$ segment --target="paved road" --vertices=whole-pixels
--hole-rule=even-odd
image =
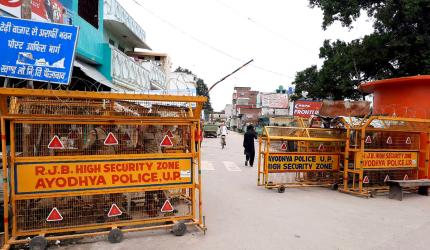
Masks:
[[[75,245],[68,245],[62,249],[86,249],[149,249],[153,250],[160,249],[199,249],[217,250],[224,249],[377,249],[430,249],[430,197],[415,195],[408,196],[401,202],[382,197],[371,199],[360,198],[321,188],[305,189],[288,189],[282,194],[256,186],[256,168],[244,167],[244,160],[241,134],[229,133],[227,140],[227,149],[220,150],[219,139],[206,139],[203,144],[203,156],[204,212],[208,229],[206,236],[191,228],[185,236],[176,237],[163,230],[159,231],[133,233],[125,234],[125,240],[118,244],[110,244],[104,237],[84,240]]]

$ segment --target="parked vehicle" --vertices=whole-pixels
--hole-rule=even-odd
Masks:
[[[213,124],[205,124],[203,128],[203,135],[205,138],[212,137],[217,138],[218,126],[219,125]]]

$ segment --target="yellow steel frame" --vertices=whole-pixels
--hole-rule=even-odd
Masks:
[[[309,149],[309,142],[331,142],[344,143],[346,138],[336,138],[312,137],[310,132],[315,131],[332,131],[331,129],[309,128],[302,127],[298,128],[265,126],[263,135],[259,139],[258,164],[258,169],[257,186],[263,186],[269,189],[283,187],[330,187],[334,184],[333,181],[323,182],[305,181],[307,180],[291,183],[269,183],[268,178],[269,177],[268,158],[271,153],[270,148],[271,142],[276,141],[296,141],[302,144],[304,150],[299,150],[300,153],[307,153]],[[285,136],[271,135],[269,131],[270,128],[299,129],[304,131],[301,136]],[[339,148],[339,152],[329,152],[341,155],[344,154]],[[302,171],[295,171],[297,177]],[[338,172],[328,171],[335,173],[335,177]]]
[[[110,229],[125,226],[142,226],[121,230],[127,232],[169,228],[174,225],[161,225],[155,226],[150,224],[171,221],[188,220],[187,225],[195,225],[205,233],[206,229],[202,208],[201,150],[195,151],[195,130],[200,127],[200,115],[203,103],[208,99],[204,97],[155,95],[107,93],[68,91],[1,88],[0,93],[1,130],[4,198],[4,212],[5,244],[2,249],[7,249],[13,244],[29,243],[27,238],[21,239],[25,236],[58,234],[54,236],[47,236],[46,240],[56,240],[108,234]],[[169,189],[191,189],[192,209],[191,215],[151,219],[147,219],[88,225],[27,232],[21,232],[17,230],[16,210],[15,201],[25,199],[41,198],[36,194],[28,195],[16,195],[13,166],[17,163],[28,162],[52,162],[64,160],[79,160],[82,156],[58,156],[54,158],[50,156],[38,157],[15,157],[15,122],[39,124],[118,124],[141,125],[184,125],[191,126],[190,153],[151,154],[139,155],[139,158],[188,157],[192,158],[194,162],[194,171],[198,174],[193,177],[192,184],[176,185],[171,185],[163,187],[127,188],[113,190],[66,192],[60,194],[62,196],[69,196],[103,194],[123,192],[136,192]],[[61,98],[123,100],[177,102],[186,102],[190,103],[189,117],[183,118],[157,117],[133,117],[111,116],[96,117],[92,116],[79,116],[67,117],[52,115],[22,115],[10,114],[8,108],[8,97],[54,97]],[[138,156],[134,155],[86,155],[86,159],[97,160],[108,160],[133,158]],[[7,147],[7,130],[9,130],[11,152],[8,163]],[[58,197],[59,194],[44,194],[43,198]],[[8,231],[9,219],[12,216],[12,233]],[[87,230],[106,229],[105,231],[88,233]],[[9,199],[12,206],[12,215],[9,215]],[[77,232],[72,235],[60,235],[70,231]],[[191,103],[195,103],[196,107],[191,110]],[[6,121],[10,122],[10,127],[6,128]],[[198,190],[198,195],[196,198],[196,190]],[[198,146],[200,149],[200,141]]]
[[[360,143],[355,147],[351,147],[350,136],[346,137],[345,151],[344,156],[343,185],[338,191],[366,197],[371,197],[377,192],[384,192],[388,190],[387,187],[382,186],[374,187],[367,185],[363,186],[364,171],[370,171],[371,169],[368,169],[362,166],[363,161],[362,156],[364,152],[381,151],[393,152],[400,151],[409,151],[407,150],[385,149],[365,149],[366,132],[400,132],[423,133],[427,134],[428,141],[430,141],[430,120],[425,119],[377,116],[371,116],[363,119],[357,124],[350,126],[344,119],[344,124],[347,130],[347,135],[355,136],[355,141]],[[430,145],[428,142],[425,149],[418,150],[408,150],[414,152],[420,152],[425,153],[425,175],[428,179]],[[370,125],[374,121],[379,121],[386,125],[391,122],[405,125],[395,128],[375,128]],[[349,167],[350,160],[349,157],[353,154],[355,159],[352,168]],[[349,179],[350,173],[353,177],[352,184],[349,183]],[[419,166],[416,169],[416,179],[418,176],[418,172]],[[426,126],[417,126],[418,122],[420,124],[426,124]],[[358,131],[362,135],[358,139]],[[377,171],[380,169],[372,169],[373,171]],[[391,169],[385,168],[382,170],[389,170]],[[402,169],[396,168],[397,171]]]

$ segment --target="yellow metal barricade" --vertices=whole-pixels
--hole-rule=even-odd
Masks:
[[[13,244],[30,243],[31,247],[45,247],[48,240],[57,240],[107,234],[110,242],[119,242],[122,238],[122,232],[167,228],[171,228],[176,235],[184,235],[187,225],[195,225],[202,230],[206,230],[203,217],[200,166],[200,151],[195,152],[194,137],[200,125],[200,113],[205,97],[102,93],[67,91],[12,89],[2,88],[0,92],[3,164],[4,184],[4,195],[5,211],[4,215],[6,248]],[[7,147],[10,141],[9,159]]]
[[[343,186],[340,191],[359,195],[369,197],[374,195],[378,192],[384,192],[389,190],[386,184],[386,180],[412,180],[422,178],[428,178],[429,150],[429,142],[430,120],[406,118],[372,116],[372,117],[351,120],[345,119],[348,136],[346,144],[344,165],[349,167],[344,167],[343,180]]]
[[[258,185],[263,186],[270,189],[277,188],[279,192],[284,192],[286,187],[295,187],[326,186],[337,188],[339,180],[339,171],[343,155],[344,144],[346,140],[346,131],[338,129],[326,129],[295,127],[278,127],[266,126],[259,140],[258,175]]]

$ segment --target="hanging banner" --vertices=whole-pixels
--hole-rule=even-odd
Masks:
[[[27,10],[23,5],[21,0],[0,0],[0,13],[2,11],[9,15],[14,17],[54,23],[67,24],[71,25],[73,13],[72,14],[73,0],[31,0],[31,5]],[[26,13],[28,14],[23,14],[23,12]]]
[[[392,152],[364,152],[364,154],[359,154],[360,157],[356,157],[356,166],[362,166],[362,168],[368,169],[391,168],[418,168],[418,152],[398,152],[394,151]],[[361,157],[361,165],[360,163],[360,159]]]
[[[44,0],[32,0],[32,4],[31,8],[32,12],[32,17],[31,15],[32,20],[52,22],[53,23],[67,24],[72,25],[72,0],[52,0],[48,1]]]
[[[15,167],[16,179],[16,193],[21,194],[63,192],[120,188],[130,188],[152,186],[187,184],[192,184],[192,158],[163,158],[161,159],[130,159],[124,160],[68,162],[68,161],[52,163],[17,163]]]
[[[78,27],[72,26],[32,21],[28,20],[3,17],[0,17],[0,49],[1,53],[0,62],[0,76],[14,78],[24,79],[63,84],[68,84],[70,80],[78,32]]]

